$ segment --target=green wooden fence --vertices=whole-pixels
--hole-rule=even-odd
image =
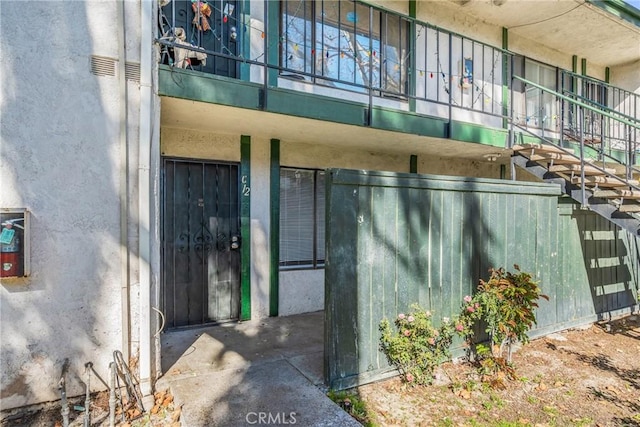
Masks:
[[[379,349],[378,323],[385,317],[391,319],[415,302],[435,313],[435,318],[450,316],[458,310],[464,296],[472,293],[479,278],[488,278],[489,267],[504,267],[512,271],[514,263],[539,279],[544,293],[550,296],[550,302],[542,301],[538,313],[538,325],[532,336],[540,335],[594,321],[600,316],[621,314],[635,306],[639,281],[640,241],[562,196],[558,185],[456,177],[329,169],[326,176],[327,190],[326,224],[327,252],[325,272],[325,380],[331,388],[341,389],[394,374]]]

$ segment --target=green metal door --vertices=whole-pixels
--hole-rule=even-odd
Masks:
[[[164,163],[163,225],[162,236],[163,242],[162,277],[165,314],[168,328],[209,323],[237,319],[239,315],[240,301],[240,230],[239,225],[238,164],[198,162],[166,159]]]

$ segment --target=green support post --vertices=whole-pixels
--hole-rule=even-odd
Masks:
[[[411,155],[410,158],[410,173],[417,173],[418,169],[417,164],[417,155]]]
[[[280,31],[280,1],[267,1],[267,15],[266,32],[265,37],[267,41],[266,46],[267,49],[266,56],[267,65],[271,67],[279,67]],[[269,68],[267,73],[268,75],[267,80],[268,86],[273,87],[277,86],[278,71],[277,68]]]
[[[241,249],[241,301],[240,320],[249,320],[251,317],[251,229],[250,200],[251,187],[250,178],[250,159],[251,137],[242,134],[241,139],[240,189],[240,201]]]
[[[502,126],[505,130],[509,127],[509,123],[507,118],[509,115],[509,89],[510,85],[509,78],[505,77],[509,75],[510,71],[509,66],[509,55],[503,55],[502,62],[502,66],[503,68],[502,73],[503,77],[502,92],[502,113],[503,115]],[[508,50],[508,29],[504,27],[502,29],[502,49]],[[513,59],[511,56],[511,62]]]
[[[416,23],[415,19],[417,16],[417,7],[416,0],[409,0],[409,15],[412,19],[410,23],[410,41],[409,52],[411,52],[409,69],[408,71],[410,97],[409,98],[409,108],[411,112],[416,112],[416,98],[415,100],[418,74],[416,71],[417,64],[416,51]]]
[[[270,144],[270,205],[271,210],[270,223],[270,316],[279,316],[279,238],[280,206],[280,140],[276,139],[271,139]]]
[[[250,39],[251,31],[245,31],[243,30],[238,33],[241,37],[242,55],[245,58],[251,58],[251,41]],[[250,23],[250,0],[244,0],[242,3],[241,16],[240,14],[241,22],[241,28],[247,28],[251,30]],[[244,81],[250,81],[250,64],[244,62],[240,62],[240,78]]]

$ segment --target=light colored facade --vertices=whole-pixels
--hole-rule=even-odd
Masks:
[[[291,1],[287,3],[259,1],[209,2],[212,12],[206,19],[211,29],[198,33],[190,15],[183,24],[173,20],[178,6],[191,12],[191,2],[172,1],[164,5],[154,1],[30,2],[28,14],[21,2],[0,2],[2,64],[0,208],[26,208],[30,216],[29,245],[30,275],[18,278],[2,278],[0,287],[1,403],[2,410],[59,399],[57,385],[65,360],[69,360],[68,395],[81,395],[84,364],[89,361],[104,375],[116,349],[137,360],[144,393],[149,393],[159,372],[161,312],[170,327],[316,311],[324,308],[321,173],[327,167],[509,179],[508,117],[510,104],[520,111],[512,117],[526,125],[543,116],[528,113],[523,92],[511,95],[510,69],[518,54],[524,69],[560,76],[559,69],[582,73],[640,95],[640,16],[631,9],[593,2],[459,1],[423,1],[331,2]],[[239,209],[230,214],[238,228],[216,232],[210,216],[204,224],[190,219],[185,226],[202,234],[185,239],[194,245],[180,246],[182,233],[177,197],[203,208],[220,195]],[[170,48],[176,61],[175,27],[187,31],[187,40],[206,49],[208,69],[195,65],[181,68],[169,63]],[[204,274],[196,308],[192,307],[193,297],[180,297],[179,268],[190,268],[189,288],[195,283],[191,273]],[[221,271],[213,256],[228,256],[229,277],[212,284],[211,278]],[[355,26],[343,46],[329,33],[343,31],[338,22]],[[207,196],[196,196],[195,180],[214,191]],[[306,182],[308,194],[296,187],[287,193],[287,182]],[[233,306],[230,312],[215,305],[223,298]],[[174,261],[195,247],[191,261]],[[549,109],[551,119],[557,121],[562,112]],[[301,30],[316,31],[315,42]],[[534,179],[518,170],[517,179]],[[297,232],[306,237],[286,240]],[[180,177],[198,177],[181,184]],[[465,76],[465,65],[476,70]],[[640,104],[631,111],[640,117]],[[180,315],[199,311],[195,318]],[[553,126],[546,134],[560,134]]]

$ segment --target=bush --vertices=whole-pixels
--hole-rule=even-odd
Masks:
[[[454,334],[462,336],[467,342],[472,355],[476,356],[483,374],[502,373],[511,378],[516,378],[511,364],[511,348],[515,342],[527,343],[529,339],[527,333],[536,322],[535,312],[538,298],[550,299],[542,293],[537,283],[530,274],[520,271],[519,266],[515,265],[516,273],[506,272],[503,268],[490,270],[490,278],[486,281],[481,279],[476,293],[472,296],[464,296],[460,314],[452,320],[444,318],[439,329],[432,325],[432,313],[415,304],[411,306],[412,311],[408,314],[400,313],[394,321],[395,330],[387,319],[383,319],[379,327],[381,333],[380,347],[390,364],[396,366],[405,381],[416,384],[431,384],[436,366],[450,359],[450,348]],[[491,342],[487,346],[475,343],[474,329],[483,324]],[[506,359],[502,356],[505,347],[508,351]]]
[[[385,319],[380,323],[381,341],[381,350],[386,356],[390,364],[395,365],[406,382],[417,384],[428,384],[432,382],[435,368],[442,363],[450,359],[450,348],[454,332],[453,323],[445,318],[439,328],[434,327],[431,320],[432,316],[431,312],[423,309],[416,305],[412,305],[410,314],[400,313],[394,321],[396,331],[392,328],[389,321]]]
[[[465,297],[459,321],[464,326],[463,335],[469,343],[473,345],[473,325],[479,321],[486,326],[485,330],[490,339],[491,353],[493,357],[502,357],[504,348],[507,347],[507,362],[511,361],[511,345],[517,342],[525,343],[529,341],[527,333],[536,322],[535,310],[538,306],[537,302],[539,298],[549,299],[547,295],[542,294],[537,282],[533,280],[531,274],[520,271],[519,265],[514,265],[516,273],[507,272],[503,268],[490,270],[490,277],[488,281],[480,280],[477,292],[472,296]]]

